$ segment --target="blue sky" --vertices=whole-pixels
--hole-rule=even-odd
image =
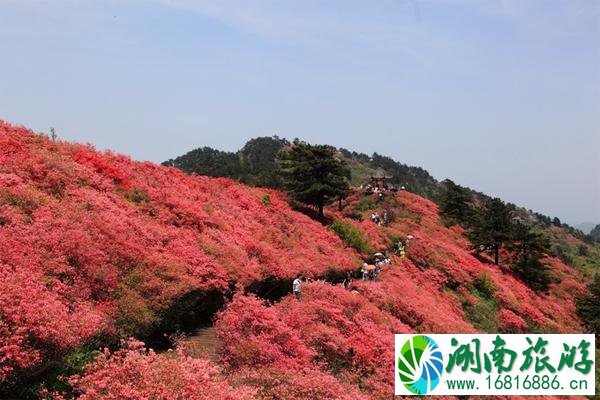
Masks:
[[[162,161],[203,145],[234,151],[251,137],[271,134],[340,146],[368,153],[376,151],[409,164],[422,166],[439,179],[450,177],[457,182],[575,224],[586,221],[600,223],[600,0],[428,0],[301,1],[83,0],[0,0],[0,118],[44,132],[53,125],[62,139],[94,143],[98,149],[110,148],[145,160]]]

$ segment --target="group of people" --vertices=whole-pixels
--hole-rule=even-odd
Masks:
[[[366,262],[363,263],[361,270],[361,276],[363,281],[368,280],[373,280],[377,278],[383,267],[383,266],[391,264],[391,260],[388,255],[386,250],[384,253],[375,253],[374,258],[375,261],[374,264],[369,264]]]
[[[394,243],[393,248],[394,253],[403,259],[406,255],[407,247],[409,246],[410,242],[413,238],[413,236],[412,235],[408,235],[405,239],[401,239]]]
[[[379,184],[373,184],[370,183],[362,185],[363,190],[364,190],[366,195],[376,194],[378,198],[383,198],[384,194],[389,191],[390,192],[397,192],[400,190],[405,190],[405,187],[403,186],[398,187],[392,184],[387,183]]]
[[[373,194],[377,196],[377,200],[381,201],[382,200],[383,200],[385,196],[385,192],[390,191],[395,192],[397,191],[396,187],[392,185],[374,186],[370,184],[368,184],[363,186],[364,190],[365,190],[365,194],[369,195]]]
[[[374,212],[371,215],[371,221],[376,224],[381,226],[387,224],[389,221],[389,215],[388,211],[384,209],[381,215],[378,214],[380,213]]]
[[[371,281],[376,279],[385,265],[391,264],[391,257],[390,259],[387,249],[386,251],[373,254],[374,263],[370,264],[364,261],[360,271],[362,281]],[[404,258],[406,254],[406,249],[413,236],[409,234],[406,239],[401,239],[394,243],[393,248],[394,253],[402,258]],[[293,281],[292,286],[293,293],[298,300],[300,300],[302,296],[302,286],[305,279],[302,275],[298,275]],[[351,273],[347,272],[342,282],[342,286],[347,290],[352,290],[352,286],[353,278]]]

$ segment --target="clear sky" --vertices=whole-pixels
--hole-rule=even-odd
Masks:
[[[0,0],[0,118],[45,132],[53,125],[62,139],[94,143],[98,149],[113,149],[139,159],[162,161],[203,145],[235,151],[250,137],[273,134],[340,146],[368,153],[376,151],[412,165],[422,166],[439,179],[446,178],[575,224],[586,221],[600,223],[600,0],[321,0],[234,1],[170,0]]]

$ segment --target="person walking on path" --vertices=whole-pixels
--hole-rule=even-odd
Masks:
[[[301,298],[302,275],[298,275],[296,279],[293,282],[292,286],[294,295],[295,295],[298,300],[302,299]]]

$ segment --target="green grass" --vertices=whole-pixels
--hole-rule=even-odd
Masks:
[[[358,202],[356,206],[356,210],[362,212],[366,211],[367,210],[374,209],[376,206],[375,202],[370,198],[368,197],[362,197]]]
[[[465,296],[461,294],[463,311],[467,320],[473,324],[476,328],[484,332],[493,333],[498,332],[497,317],[499,310],[499,305],[494,296],[495,288],[491,279],[488,275],[482,272],[474,281],[472,286],[469,287],[471,293],[477,301],[477,304],[473,304],[467,300]]]
[[[340,238],[347,246],[354,248],[361,253],[366,254],[370,254],[374,252],[374,250],[370,242],[365,238],[363,234],[359,229],[348,223],[335,219],[330,227]]]
[[[595,273],[600,273],[600,243],[584,244],[579,246],[575,245],[569,245],[563,241],[558,241],[553,244],[551,252],[567,264],[573,266],[581,271],[589,277],[593,277]]]

